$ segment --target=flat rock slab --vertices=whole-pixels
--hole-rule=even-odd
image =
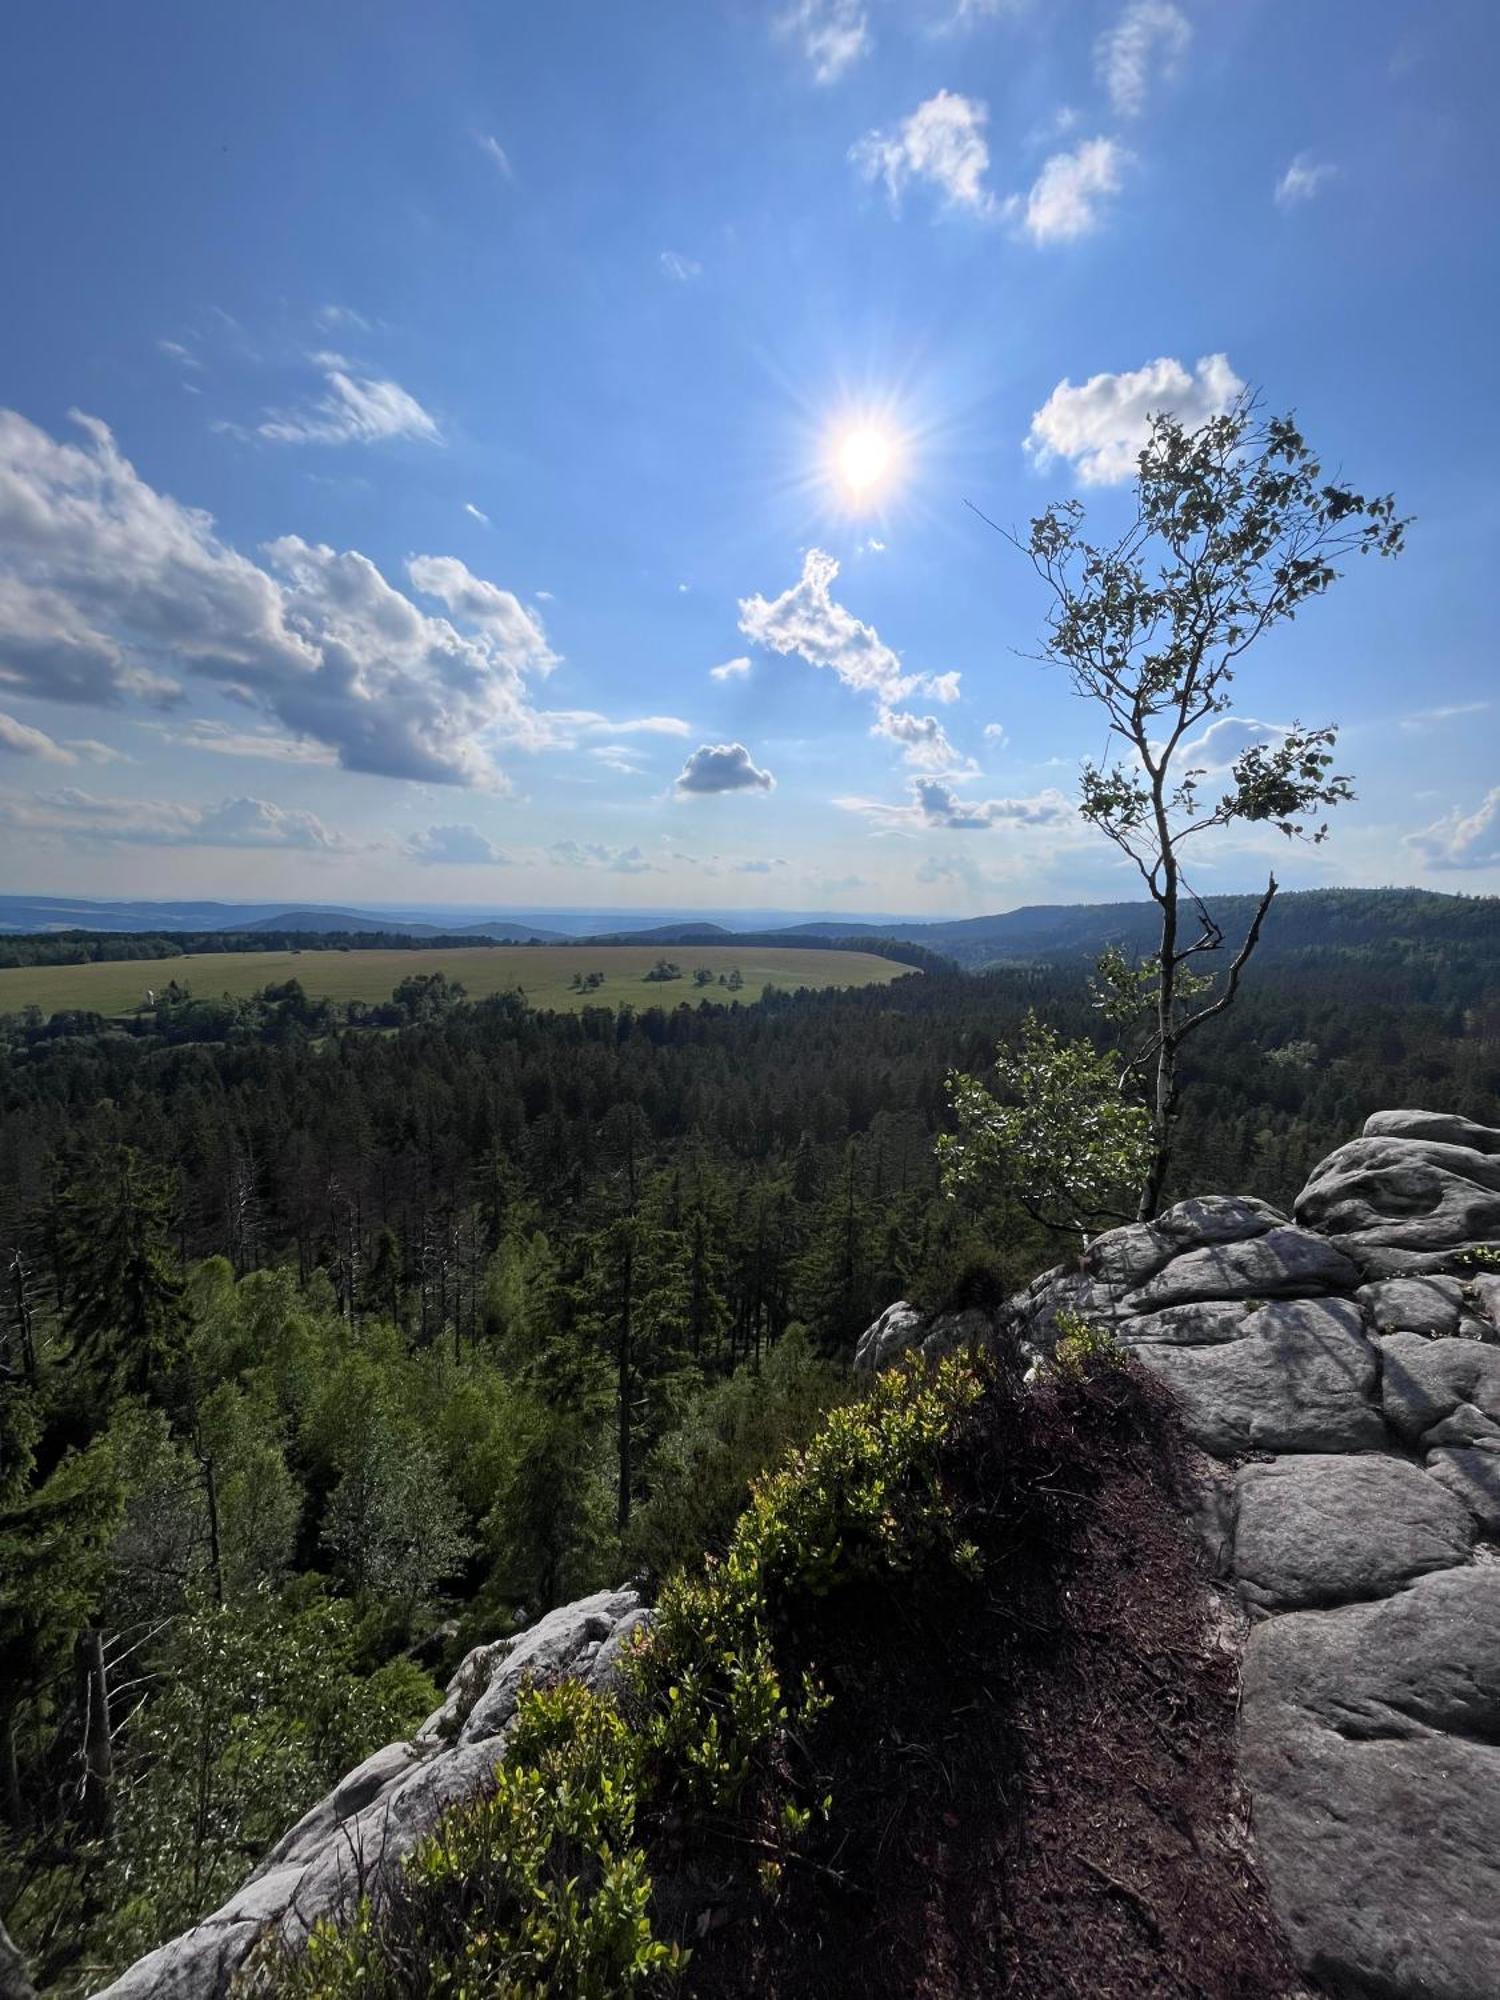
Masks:
[[[1467,1147],[1482,1153],[1500,1154],[1500,1131],[1455,1114],[1411,1109],[1393,1109],[1373,1113],[1366,1121],[1362,1131],[1363,1137],[1393,1137],[1424,1140]]]
[[[1496,2000],[1500,1984],[1500,1565],[1472,1565],[1425,1577],[1395,1597],[1331,1611],[1297,1611],[1256,1625],[1247,1644],[1242,1681],[1241,1769],[1251,1792],[1259,1854],[1275,1908],[1303,1970],[1334,1994],[1422,2000]]]
[[[1257,1237],[1289,1219],[1260,1199],[1246,1196],[1207,1196],[1186,1200],[1163,1212],[1153,1223],[1131,1223],[1093,1239],[1080,1260],[1084,1273],[1123,1292],[1139,1286],[1171,1259],[1190,1249]]]
[[[1362,1286],[1355,1295],[1378,1333],[1412,1332],[1431,1335],[1455,1335],[1466,1314],[1462,1282],[1451,1276],[1394,1277]]]
[[[1326,1239],[1291,1225],[1280,1225],[1254,1238],[1187,1251],[1173,1260],[1123,1301],[1129,1311],[1146,1312],[1193,1301],[1294,1297],[1353,1288],[1360,1280],[1358,1268]]]
[[[1193,1442],[1215,1456],[1226,1457],[1253,1450],[1300,1452],[1379,1451],[1387,1444],[1387,1431],[1377,1405],[1378,1360],[1357,1308],[1345,1300],[1324,1299],[1270,1303],[1247,1316],[1240,1338],[1214,1347],[1142,1346],[1133,1350],[1141,1362],[1170,1386],[1179,1399],[1185,1429]]]
[[[1397,1333],[1381,1340],[1381,1400],[1387,1420],[1402,1437],[1415,1443],[1466,1405],[1493,1420],[1500,1421],[1500,1347],[1469,1339],[1451,1338],[1427,1339],[1412,1333]]]
[[[1482,1533],[1500,1541],[1500,1432],[1493,1439],[1464,1446],[1445,1446],[1428,1453],[1427,1464],[1428,1473],[1467,1507]]]
[[[1251,1311],[1247,1301],[1201,1301],[1169,1307],[1157,1312],[1123,1319],[1116,1324],[1116,1337],[1125,1345],[1162,1344],[1189,1346],[1217,1345],[1241,1337]]]
[[[1299,1222],[1334,1235],[1352,1234],[1367,1242],[1428,1251],[1465,1245],[1500,1230],[1500,1155],[1470,1147],[1414,1138],[1374,1137],[1351,1141],[1321,1162],[1298,1197],[1294,1211]]]
[[[1337,1604],[1383,1596],[1424,1574],[1465,1563],[1471,1552],[1476,1526],[1468,1508],[1439,1482],[1405,1460],[1375,1455],[1308,1454],[1244,1466],[1236,1475],[1233,1568],[1248,1603],[1270,1610]]]

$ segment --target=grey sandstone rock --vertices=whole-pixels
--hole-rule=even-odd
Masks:
[[[1241,1196],[1207,1196],[1187,1200],[1166,1211],[1152,1223],[1131,1223],[1093,1239],[1080,1260],[1084,1273],[1122,1292],[1137,1288],[1174,1257],[1186,1250],[1252,1238],[1288,1221],[1283,1214],[1256,1198]]]
[[[919,1344],[926,1330],[926,1316],[908,1301],[899,1300],[887,1307],[858,1340],[853,1365],[857,1373],[875,1373],[888,1366],[903,1352]]]
[[[962,1311],[940,1314],[933,1318],[921,1342],[921,1351],[926,1358],[934,1359],[989,1343],[994,1333],[994,1315],[979,1308],[969,1308]]]
[[[1351,1236],[1364,1243],[1429,1251],[1456,1248],[1500,1231],[1500,1156],[1470,1147],[1412,1138],[1370,1137],[1349,1142],[1320,1163],[1295,1202],[1297,1221],[1332,1235]]]
[[[1500,1131],[1451,1113],[1441,1113],[1412,1109],[1379,1111],[1367,1118],[1361,1135],[1365,1137],[1393,1137],[1464,1146],[1483,1153],[1500,1154]]]
[[[621,1645],[648,1615],[635,1591],[603,1591],[550,1613],[525,1633],[472,1653],[450,1686],[450,1698],[410,1744],[388,1745],[348,1775],[286,1834],[244,1885],[219,1909],[130,1968],[98,1997],[106,2000],[221,2000],[257,1941],[273,1929],[290,1944],[302,1940],[321,1914],[342,1910],[365,1883],[406,1854],[449,1804],[483,1791],[504,1751],[505,1737],[523,1682],[570,1676],[605,1686],[615,1669]],[[478,1684],[478,1699],[460,1720]]]
[[[1252,1793],[1259,1855],[1280,1918],[1303,1970],[1340,1996],[1430,1996],[1430,2000],[1495,2000],[1500,1984],[1500,1565],[1472,1565],[1427,1576],[1392,1598],[1332,1611],[1295,1612],[1257,1624],[1248,1641],[1242,1678],[1241,1767]]]
[[[1481,1270],[1471,1277],[1467,1289],[1479,1314],[1490,1323],[1492,1328],[1500,1329],[1500,1272]]]
[[[1355,1295],[1379,1333],[1410,1332],[1438,1335],[1455,1335],[1464,1316],[1463,1286],[1457,1278],[1437,1276],[1396,1277],[1362,1286]]]
[[[1223,1345],[1195,1348],[1156,1345],[1135,1349],[1143,1364],[1167,1383],[1179,1398],[1186,1432],[1202,1449],[1221,1457],[1256,1449],[1301,1452],[1382,1450],[1388,1436],[1375,1402],[1379,1364],[1357,1308],[1345,1300],[1319,1299],[1269,1304],[1248,1316],[1240,1338]]]
[[[1284,1224],[1254,1238],[1185,1251],[1124,1300],[1127,1310],[1146,1312],[1189,1301],[1300,1297],[1354,1287],[1360,1275],[1355,1266],[1321,1236]]]
[[[1215,1345],[1240,1338],[1252,1309],[1246,1301],[1201,1301],[1171,1306],[1157,1312],[1123,1318],[1116,1325],[1117,1338],[1125,1345],[1160,1344],[1190,1346]]]
[[[1381,1339],[1381,1399],[1387,1421],[1406,1441],[1417,1442],[1455,1413],[1460,1405],[1469,1405],[1485,1416],[1500,1422],[1500,1347],[1460,1338],[1427,1339],[1412,1333],[1398,1333]]]
[[[1236,1474],[1233,1567],[1246,1601],[1265,1610],[1334,1604],[1382,1596],[1425,1573],[1467,1562],[1474,1539],[1474,1523],[1466,1507],[1425,1472],[1402,1459],[1377,1455],[1310,1454],[1247,1465]]]
[[[1484,1535],[1500,1541],[1500,1428],[1493,1437],[1477,1438],[1472,1444],[1448,1446],[1429,1451],[1426,1463],[1429,1474],[1466,1506]]]

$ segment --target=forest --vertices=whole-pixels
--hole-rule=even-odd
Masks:
[[[10,1584],[1,1613],[0,1913],[49,1989],[81,1993],[220,1899],[299,1811],[363,1754],[415,1726],[464,1651],[587,1589],[631,1574],[657,1579],[728,1537],[750,1480],[845,1396],[852,1341],[898,1295],[929,1305],[993,1302],[1069,1249],[1011,1202],[945,1198],[933,1147],[949,1123],[948,1072],[984,1071],[1031,1011],[1073,1037],[1105,1032],[1084,970],[1070,963],[964,972],[929,958],[923,976],[882,988],[771,994],[754,1006],[673,983],[658,1006],[543,1014],[513,995],[472,1003],[443,979],[406,981],[385,1011],[310,1000],[295,981],[210,1006],[175,988],[130,1024],[30,1015],[0,1020],[0,1564]],[[1500,991],[1492,942],[1388,938],[1279,953],[1191,1048],[1169,1194],[1240,1189],[1289,1205],[1310,1166],[1378,1106],[1416,1102],[1500,1124]]]

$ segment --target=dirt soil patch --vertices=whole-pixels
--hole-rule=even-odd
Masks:
[[[822,1629],[806,1635],[807,1653],[835,1700],[815,1739],[789,1753],[803,1792],[825,1786],[834,1806],[773,1902],[732,1892],[730,1842],[716,1902],[712,1851],[675,1859],[699,1880],[687,1992],[729,2000],[995,2000],[1259,2000],[1303,1994],[1253,1862],[1234,1758],[1238,1652],[1183,1516],[1188,1463],[1166,1393],[1132,1365],[1088,1366],[1023,1393],[1004,1372],[945,1471],[986,1562],[982,1587],[913,1578],[912,1589],[830,1606]]]

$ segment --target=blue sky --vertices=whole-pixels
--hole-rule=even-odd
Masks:
[[[1009,523],[1078,492],[1101,532],[1117,521],[1146,410],[1204,414],[1246,383],[1298,414],[1324,459],[1417,517],[1400,564],[1365,564],[1246,662],[1236,713],[1257,725],[1336,722],[1359,796],[1318,851],[1242,839],[1212,856],[1215,885],[1248,888],[1274,859],[1284,880],[1500,889],[1492,576],[1497,538],[1495,86],[1500,14],[1487,0],[1420,8],[1377,0],[639,0],[638,5],[92,4],[14,0],[0,33],[0,885],[11,891],[504,905],[745,907],[955,913],[1134,893],[1069,807],[1077,761],[1100,750],[1098,720],[1030,658],[1046,608],[1036,579],[963,503]]]

